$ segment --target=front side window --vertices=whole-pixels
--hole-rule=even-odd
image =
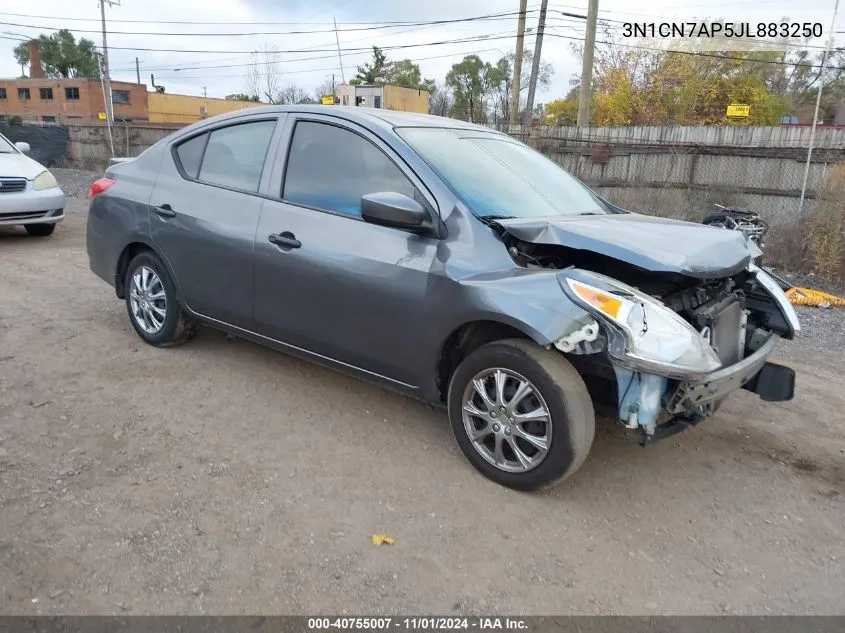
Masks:
[[[506,136],[482,131],[426,127],[397,129],[398,134],[429,164],[477,216],[490,217],[544,217],[610,213],[608,209],[590,189],[554,162],[525,145]]]
[[[289,152],[284,182],[283,199],[315,208],[361,217],[361,196],[381,192],[398,192],[414,198],[416,193],[415,187],[396,165],[376,146],[356,133],[333,125],[311,122],[297,122]]]

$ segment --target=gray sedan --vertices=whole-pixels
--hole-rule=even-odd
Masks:
[[[550,485],[571,475],[587,457],[594,435],[595,408],[603,408],[644,445],[710,418],[729,393],[742,387],[772,402],[793,397],[795,372],[767,360],[779,338],[792,338],[800,328],[794,310],[773,279],[752,263],[759,251],[738,232],[630,213],[609,203],[544,156],[505,135],[455,120],[353,107],[301,106],[259,108],[208,119],[168,136],[136,158],[113,165],[92,187],[87,242],[91,270],[114,287],[138,335],[150,345],[169,346],[189,340],[199,322],[446,407],[457,442],[468,459],[484,476],[522,491]]]

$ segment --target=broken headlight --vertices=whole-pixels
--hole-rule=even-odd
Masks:
[[[709,343],[695,328],[658,300],[632,287],[600,274],[579,270],[576,275],[564,277],[564,289],[570,298],[596,316],[606,327],[608,338],[608,352],[613,359],[623,366],[667,377],[687,380],[700,378],[722,366],[721,362]]]

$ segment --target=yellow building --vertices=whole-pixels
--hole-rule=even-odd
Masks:
[[[265,104],[253,102],[201,97],[153,92],[147,92],[147,99],[148,119],[150,123],[166,123],[189,124],[213,116],[246,108],[257,107]]]
[[[360,106],[409,112],[428,113],[429,109],[429,92],[425,90],[388,85],[355,85],[341,84],[337,89],[337,95],[340,105]]]

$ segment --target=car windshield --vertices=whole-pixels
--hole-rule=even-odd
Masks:
[[[426,127],[412,128],[397,128],[397,133],[439,174],[475,215],[486,219],[497,218],[523,218],[596,214],[606,214],[610,212],[600,199],[583,184],[555,163],[538,152],[506,136],[482,131]]]
[[[17,153],[17,151],[14,147],[12,143],[1,134],[0,135],[0,154],[13,153]]]

